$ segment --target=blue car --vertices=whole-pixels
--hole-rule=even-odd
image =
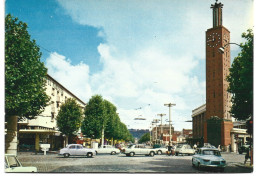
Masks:
[[[200,169],[203,167],[208,167],[217,168],[221,170],[221,172],[223,172],[225,167],[226,167],[226,161],[221,155],[218,149],[214,148],[209,148],[203,147],[199,149],[198,149],[197,153],[192,157],[192,166],[197,168]]]

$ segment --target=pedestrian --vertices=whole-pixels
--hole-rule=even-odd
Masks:
[[[168,155],[169,157],[172,153],[172,146],[170,142],[169,141],[168,150]]]
[[[218,150],[221,151],[221,147],[222,146],[218,145]]]
[[[244,163],[245,165],[247,161],[249,158],[251,162],[251,158],[249,152],[250,154],[250,151],[251,147],[249,147],[246,151],[245,159]]]
[[[193,147],[194,150],[197,150],[197,147],[196,142]]]

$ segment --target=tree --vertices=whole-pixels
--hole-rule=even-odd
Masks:
[[[230,112],[232,116],[238,120],[242,120],[253,119],[253,36],[254,38],[253,32],[250,28],[247,32],[242,34],[242,37],[246,39],[245,43],[240,45],[242,49],[241,50],[241,51],[238,55],[234,60],[230,69],[230,73],[228,77],[227,78],[228,83],[229,81],[229,86],[228,90],[232,95],[231,102],[232,100],[232,105],[231,110]]]
[[[103,125],[105,121],[106,115],[105,107],[102,96],[100,95],[93,95],[87,104],[85,108],[84,115],[85,113],[84,119],[82,123],[81,129],[83,134],[90,138],[99,138],[101,137]]]
[[[116,139],[133,140],[133,138],[126,126],[126,125],[121,122],[118,114],[117,113],[117,108],[110,102],[106,100],[103,100],[102,96],[98,95],[94,95],[89,101],[86,106],[85,109],[85,116],[81,127],[83,134],[90,138],[95,138],[99,139],[100,137],[105,138],[103,137],[110,139]],[[104,137],[103,135],[104,132]]]
[[[79,104],[77,104],[75,99],[70,98],[63,104],[62,104],[59,112],[56,119],[57,119],[57,127],[58,127],[60,132],[61,132],[67,136],[67,138],[72,135],[74,135],[74,132],[78,131],[80,127],[82,119],[82,110]],[[68,143],[68,141],[65,142]]]
[[[33,119],[38,115],[44,111],[44,109],[48,104],[49,98],[46,93],[46,83],[47,69],[44,65],[44,63],[40,61],[41,53],[39,48],[37,45],[35,40],[31,40],[30,36],[27,30],[27,24],[22,22],[8,14],[5,19],[5,110],[7,125],[6,150],[7,153],[12,153],[16,154],[17,146],[17,118],[22,119],[22,118]]]
[[[144,134],[143,134],[139,140],[138,143],[144,143],[150,141],[150,133],[149,132]]]

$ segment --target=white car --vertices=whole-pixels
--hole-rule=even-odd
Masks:
[[[155,152],[157,155],[166,154],[166,153],[168,150],[168,148],[166,147],[161,147],[159,148],[154,148]]]
[[[92,157],[97,154],[95,149],[85,148],[80,144],[70,144],[65,148],[61,149],[59,155],[63,155],[66,158],[70,156],[83,156]]]
[[[119,149],[114,147],[111,145],[104,145],[100,147],[96,150],[96,154],[109,154],[113,155],[121,153],[120,152],[120,150]]]
[[[37,168],[35,167],[23,167],[22,165],[15,155],[11,154],[5,154],[5,172],[37,172]]]
[[[125,156],[131,156],[131,157],[135,155],[144,155],[149,156],[147,155],[154,156],[155,154],[155,150],[152,148],[146,148],[146,146],[144,145],[132,145],[128,146],[128,148],[123,149],[123,153],[127,155]]]
[[[195,167],[195,166],[199,169],[202,167],[207,167],[220,168],[220,169],[223,173],[225,166],[226,168],[226,160],[223,158],[222,157],[218,149],[214,148],[211,148],[203,147],[199,149],[198,148],[197,154],[195,154],[192,158],[192,166]]]
[[[179,146],[178,144],[175,150],[175,155],[178,156],[180,154],[184,155],[185,154],[190,155],[194,155],[195,154],[195,150],[193,148],[192,149],[190,145],[186,144],[180,144]]]

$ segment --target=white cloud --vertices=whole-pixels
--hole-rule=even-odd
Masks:
[[[105,98],[114,103],[117,107],[122,121],[131,127],[148,128],[151,120],[159,113],[163,112],[168,114],[168,108],[162,105],[168,102],[172,102],[176,103],[173,112],[178,120],[176,123],[177,130],[187,127],[191,128],[191,123],[185,123],[184,120],[190,120],[191,110],[205,102],[205,82],[194,74],[201,71],[195,71],[198,67],[199,61],[205,59],[205,31],[212,26],[211,19],[212,14],[210,6],[215,1],[209,2],[208,0],[194,1],[174,1],[170,0],[160,1],[146,1],[142,0],[134,1],[92,1],[82,0],[77,2],[69,0],[59,0],[60,5],[66,10],[73,20],[82,25],[86,25],[95,27],[100,30],[98,36],[106,38],[106,44],[101,44],[97,47],[100,54],[100,61],[104,67],[102,71],[89,76],[89,69],[87,65],[82,63],[76,66],[72,66],[68,60],[59,61],[53,54],[47,62],[49,63],[50,71],[64,82],[85,99],[89,98],[91,94],[100,94]],[[240,34],[253,24],[250,20],[252,13],[252,1],[236,0],[229,1],[223,0],[224,7],[223,11],[224,19],[224,25],[231,30],[231,38],[237,43],[241,42]],[[147,118],[147,121],[139,123],[132,119],[140,115]],[[140,110],[133,110],[141,106],[144,107]],[[54,68],[58,63],[58,67]]]
[[[48,73],[73,93],[78,97],[79,97],[84,101],[86,102],[90,98],[92,94],[90,85],[89,84],[89,66],[81,62],[80,64],[73,66],[68,58],[67,61],[65,57],[55,52],[54,52],[50,54],[50,55],[46,60],[46,66],[48,69]]]

